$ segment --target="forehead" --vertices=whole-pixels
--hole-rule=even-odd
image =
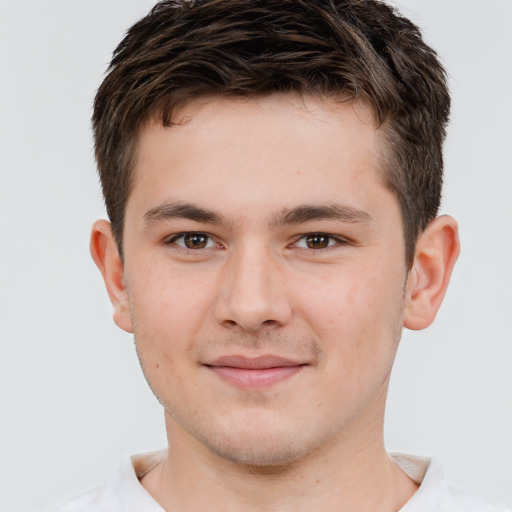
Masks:
[[[294,206],[308,197],[315,202],[339,202],[340,194],[348,197],[350,190],[364,196],[366,187],[381,182],[380,158],[382,137],[370,107],[360,101],[346,101],[288,94],[275,94],[267,97],[226,99],[220,98],[206,98],[195,101],[177,110],[173,116],[173,126],[166,128],[156,121],[149,123],[142,131],[139,140],[133,185],[129,203],[150,198],[155,202],[171,199],[188,201],[192,199],[207,203],[222,199],[226,206],[244,206],[237,198],[257,198],[260,202],[287,207],[287,202]]]

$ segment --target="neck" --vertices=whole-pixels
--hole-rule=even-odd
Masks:
[[[194,510],[254,512],[264,510],[271,512],[276,511],[336,510],[340,512],[366,511],[395,512],[403,506],[417,489],[417,485],[409,479],[387,455],[382,438],[382,414],[376,415],[370,422],[368,417],[364,418],[337,438],[300,460],[285,466],[274,466],[258,467],[242,465],[225,459],[211,452],[181,428],[170,416],[166,415],[169,449],[164,460],[142,479],[142,484],[165,510]]]

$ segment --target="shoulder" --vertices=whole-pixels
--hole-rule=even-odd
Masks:
[[[80,495],[64,503],[50,512],[139,512],[143,510],[147,512],[163,512],[162,508],[158,505],[140,483],[139,479],[156,464],[162,458],[162,451],[153,453],[137,455],[128,458],[124,461],[116,478],[110,482]]]
[[[439,511],[454,512],[510,512],[504,508],[498,507],[490,504],[464,491],[445,483],[439,491],[440,499],[440,504],[445,506]]]
[[[121,510],[121,504],[119,500],[119,494],[116,488],[115,482],[111,482],[100,486],[94,489],[79,495],[54,509],[50,512],[92,512],[110,510]]]
[[[438,512],[511,512],[506,509],[494,506],[480,499],[445,482],[440,464],[435,459],[431,459],[409,455],[399,454],[390,454],[393,459],[409,477],[419,485],[418,490],[399,512],[430,512],[434,510]]]

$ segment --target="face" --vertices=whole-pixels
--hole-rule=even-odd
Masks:
[[[402,224],[397,200],[383,183],[379,156],[381,140],[368,107],[358,103],[338,103],[283,94],[259,99],[241,100],[213,99],[185,107],[177,114],[180,124],[166,129],[157,124],[148,125],[141,135],[134,186],[127,204],[124,237],[124,282],[129,308],[118,316],[118,323],[135,334],[137,350],[148,382],[166,410],[169,430],[225,458],[248,464],[281,464],[302,458],[325,445],[381,427],[387,383],[402,327],[406,273]]]

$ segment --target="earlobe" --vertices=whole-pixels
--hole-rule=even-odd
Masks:
[[[413,266],[410,272],[407,287],[404,320],[404,326],[410,329],[419,330],[428,327],[434,320],[446,292],[454,265],[460,252],[460,247],[457,223],[452,217],[444,215],[434,219],[420,236],[417,243]]]
[[[105,220],[99,220],[94,223],[91,231],[90,248],[91,255],[99,269],[103,277],[107,291],[114,309],[113,316],[115,323],[122,329],[128,332],[133,332],[128,303],[128,297],[124,281],[124,266],[119,254],[117,244],[112,233],[111,224]]]

